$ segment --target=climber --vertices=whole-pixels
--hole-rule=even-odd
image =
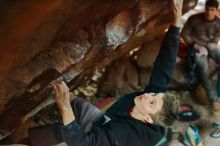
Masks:
[[[55,92],[54,98],[57,104],[63,119],[63,130],[65,142],[70,146],[145,146],[166,145],[166,138],[164,137],[165,131],[163,126],[168,126],[172,125],[175,119],[179,103],[177,97],[172,94],[167,92],[166,87],[170,80],[175,66],[179,40],[179,31],[181,26],[181,22],[180,18],[182,14],[182,8],[183,0],[173,0],[173,4],[172,6],[174,17],[173,21],[165,35],[158,55],[155,61],[153,70],[150,78],[149,85],[145,88],[143,92],[136,92],[125,96],[120,99],[114,104],[104,113],[88,102],[83,99],[77,97],[70,103],[70,99],[69,89],[63,81],[52,83],[50,86]]]

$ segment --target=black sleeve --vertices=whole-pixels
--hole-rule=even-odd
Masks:
[[[105,144],[103,145],[109,146],[112,144],[111,139],[107,137],[105,132],[104,130],[100,130],[95,132],[90,132],[86,133],[82,130],[80,125],[75,121],[74,121],[69,124],[65,126],[63,126],[63,130],[64,140],[68,145],[69,146],[95,146]]]
[[[90,146],[89,143],[89,141],[90,137],[82,130],[80,126],[77,122],[74,121],[69,124],[65,126],[63,126],[63,130],[64,140],[68,145],[69,146]]]
[[[167,33],[166,33],[163,41],[158,55],[154,64],[154,66],[153,70],[151,74],[150,81],[149,85],[145,88],[144,92],[156,92],[154,93],[160,92],[164,92],[166,91],[166,87],[170,80],[172,76],[173,71],[175,67],[176,62],[176,58],[179,44],[179,30],[180,28],[175,27],[171,25]],[[124,109],[127,107],[131,107],[133,103],[134,98],[141,94],[136,92],[125,96],[120,99],[109,108],[106,112],[107,115],[111,117],[111,115],[113,115],[119,111],[119,110]]]
[[[176,58],[178,50],[179,44],[179,32],[180,28],[176,27],[175,27],[171,25],[166,33],[164,38],[158,55],[154,63],[154,67],[152,71],[150,79],[149,84],[145,89],[145,92],[165,92],[166,90],[167,85],[171,79],[175,66],[176,62]]]

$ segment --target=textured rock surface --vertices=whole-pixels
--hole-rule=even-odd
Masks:
[[[19,0],[15,2],[6,2],[2,3],[0,11],[1,20],[0,34],[5,34],[0,36],[0,67],[0,80],[1,84],[0,89],[0,119],[5,119],[0,121],[0,137],[2,138],[14,131],[18,125],[37,112],[30,112],[41,108],[40,104],[46,100],[48,96],[46,86],[52,81],[58,79],[64,79],[68,84],[71,90],[84,83],[92,76],[95,70],[101,70],[111,63],[112,61],[116,60],[111,67],[107,68],[104,77],[109,78],[109,80],[102,78],[100,85],[103,89],[99,88],[99,91],[105,94],[116,93],[116,90],[123,94],[134,90],[139,89],[145,85],[154,59],[163,35],[171,19],[170,1],[159,0],[155,1],[149,0],[130,0],[126,1],[120,0],[97,0],[87,1],[59,0],[51,2],[51,0],[41,0],[37,2],[31,1],[27,3],[23,0]],[[195,0],[185,2],[185,8],[189,9],[189,2],[197,2]],[[113,75],[108,75],[111,71]],[[120,58],[125,55],[125,58]]]

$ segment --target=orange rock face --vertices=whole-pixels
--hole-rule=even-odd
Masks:
[[[172,18],[168,16],[171,14],[169,1],[160,0],[156,1],[146,0],[119,0],[115,1],[109,0],[104,1],[98,0],[89,1],[85,0],[80,1],[68,0],[52,0],[29,1],[19,0],[15,2],[4,2],[0,7],[0,19],[1,23],[0,32],[0,96],[0,119],[5,119],[0,121],[0,140],[9,134],[27,118],[25,116],[47,98],[46,87],[51,81],[58,79],[64,79],[72,91],[79,85],[83,83],[86,79],[85,77],[91,75],[96,68],[104,68],[113,61],[120,58],[128,53],[135,48],[159,39],[157,38],[158,34],[163,34],[165,29]],[[126,84],[133,90],[134,86],[139,86],[139,76],[135,66],[130,65],[132,62],[127,62],[126,76],[133,76],[132,80]],[[140,62],[141,56],[136,63],[146,66]],[[119,81],[119,88],[125,83]],[[188,1],[185,5],[188,10]]]

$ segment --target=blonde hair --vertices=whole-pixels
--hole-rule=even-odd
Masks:
[[[161,111],[155,114],[152,114],[151,117],[154,123],[155,124],[163,126],[171,126],[174,122],[176,120],[176,116],[178,112],[179,104],[179,96],[177,96],[177,94],[170,92],[166,92],[163,98],[163,106]]]

